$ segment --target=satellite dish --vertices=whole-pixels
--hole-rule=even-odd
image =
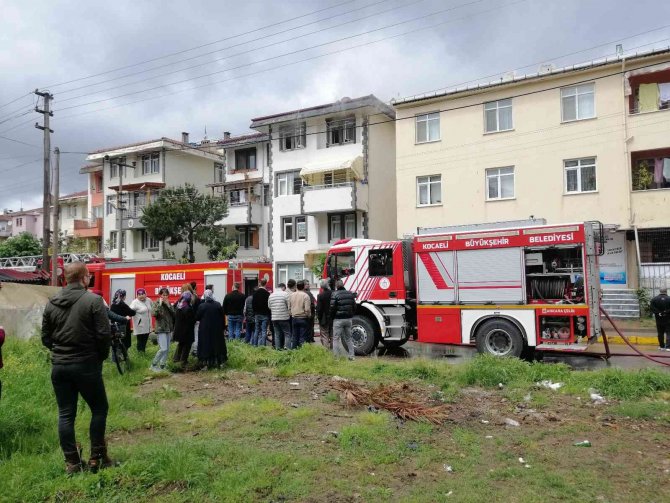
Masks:
[[[134,226],[134,220],[132,219],[128,219],[127,224],[127,225],[129,228],[133,228]]]

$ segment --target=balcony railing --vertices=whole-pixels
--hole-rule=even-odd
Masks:
[[[94,219],[74,220],[74,233],[76,237],[80,237],[84,238],[89,237],[101,237],[103,229],[103,219],[101,218]]]

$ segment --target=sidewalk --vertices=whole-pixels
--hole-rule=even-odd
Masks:
[[[645,318],[647,319],[627,320],[614,320],[615,324],[633,345],[654,346],[658,346],[657,334],[653,318]],[[626,344],[617,333],[608,320],[602,317],[602,327],[607,337],[610,344]],[[602,335],[597,341],[602,342]]]

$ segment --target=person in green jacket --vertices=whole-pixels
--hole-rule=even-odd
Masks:
[[[59,411],[58,426],[59,441],[65,457],[67,474],[83,471],[80,446],[75,441],[75,422],[78,398],[80,394],[91,410],[90,434],[91,456],[87,466],[93,471],[113,464],[108,456],[105,438],[106,422],[109,407],[102,375],[102,363],[108,356],[111,342],[110,327],[107,310],[102,297],[87,291],[90,276],[85,264],[80,262],[65,265],[65,277],[68,285],[51,298],[44,311],[42,323],[42,343],[51,350],[52,371],[51,378]]]
[[[160,298],[152,306],[152,314],[156,320],[156,324],[155,328],[158,340],[159,348],[154,358],[150,367],[152,371],[157,372],[164,371],[167,361],[172,334],[174,330],[175,316],[175,312],[173,307],[169,301],[169,290],[162,287],[159,291]]]

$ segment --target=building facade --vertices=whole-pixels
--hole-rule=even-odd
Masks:
[[[6,211],[2,213],[4,214],[0,214],[0,242],[5,240],[11,237],[12,227],[12,221],[13,219],[11,213],[7,213]]]
[[[144,207],[157,198],[161,190],[167,187],[175,187],[190,183],[202,192],[209,190],[206,186],[221,159],[219,155],[199,148],[189,143],[188,134],[183,132],[181,141],[165,138],[100,150],[92,153],[86,158],[89,165],[79,171],[89,175],[99,172],[102,180],[102,196],[96,194],[96,201],[103,202],[103,219],[102,246],[105,257],[114,258],[119,257],[119,245],[122,249],[122,258],[130,260],[164,259],[170,251],[179,259],[187,247],[183,243],[173,247],[152,237],[140,222]],[[198,261],[206,260],[206,249],[196,243],[194,251]],[[95,216],[96,209],[101,205],[91,207]]]
[[[395,214],[395,157],[394,110],[371,95],[354,99],[346,98],[333,103],[252,119],[251,128],[269,137],[267,150],[269,182],[271,196],[269,243],[276,283],[285,282],[290,278],[316,280],[311,266],[319,260],[332,243],[345,238],[363,238],[392,239],[396,234],[395,220],[388,216]]]
[[[214,147],[221,157],[221,162],[217,163],[208,185],[213,195],[227,198],[228,206],[228,215],[217,224],[225,229],[227,235],[238,243],[237,259],[265,261],[269,260],[270,253],[269,240],[271,195],[269,185],[270,181],[269,170],[269,144],[267,135],[260,133],[231,137],[229,133],[224,133],[224,138],[216,142]]]
[[[12,223],[11,224],[11,237],[15,237],[24,232],[28,232],[29,233],[38,239],[42,239],[43,235],[43,211],[40,207],[36,209],[15,211],[17,212],[11,212]]]
[[[397,230],[400,235],[417,232],[417,227],[436,227],[544,217],[548,223],[597,220],[606,225],[606,253],[601,259],[601,280],[604,288],[648,286],[646,279],[670,281],[670,138],[670,50],[625,58],[621,57],[558,70],[547,68],[541,73],[436,95],[408,98],[396,101]]]

